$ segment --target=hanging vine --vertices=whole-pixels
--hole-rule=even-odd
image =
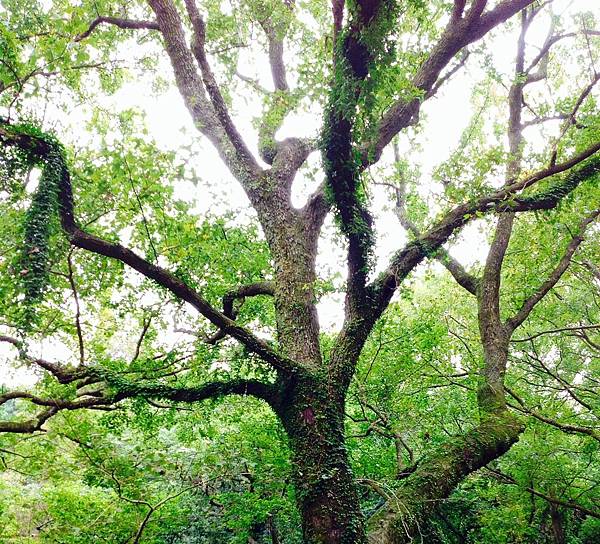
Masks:
[[[21,327],[28,328],[36,321],[36,307],[42,299],[49,283],[49,273],[52,236],[59,231],[59,193],[61,181],[66,171],[63,146],[52,136],[44,133],[32,125],[2,125],[3,130],[10,134],[16,145],[10,146],[10,152],[4,153],[0,165],[3,178],[14,179],[37,167],[42,170],[38,185],[31,197],[31,203],[25,214],[22,226],[22,238],[15,268],[19,281],[19,291],[24,295],[20,317]]]

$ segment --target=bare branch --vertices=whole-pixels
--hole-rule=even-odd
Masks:
[[[600,281],[600,268],[593,263],[589,261],[584,261],[580,264],[583,266],[599,281]]]
[[[249,77],[244,75],[237,71],[236,70],[235,75],[242,81],[248,84],[253,88],[264,95],[268,95],[270,91],[261,85],[258,80]]]
[[[440,88],[456,74],[460,69],[464,67],[471,53],[466,49],[463,49],[461,57],[458,63],[449,70],[443,75],[439,77],[439,78],[429,91],[425,94],[425,99],[428,99],[436,95]]]
[[[260,295],[274,295],[275,289],[273,282],[255,282],[257,283],[248,284],[241,287],[234,291],[230,291],[223,296],[223,313],[230,319],[235,320],[246,297],[250,297]],[[226,336],[226,332],[221,329],[211,336],[207,336],[204,340],[209,344],[215,344]],[[236,300],[240,302],[237,308],[233,307]]]
[[[572,501],[564,501],[550,496],[531,487],[525,487],[524,490],[531,494],[541,498],[552,504],[575,510],[595,518],[600,519],[600,512],[589,509]],[[500,477],[501,481],[508,484],[519,485],[515,479],[508,475],[490,467],[484,467],[490,472]]]
[[[80,364],[84,366],[85,360],[85,354],[83,334],[81,323],[81,312],[79,298],[74,278],[74,275],[72,259],[72,250],[68,255],[67,259],[68,269],[68,279],[73,295],[76,310],[75,315],[75,322],[77,334],[80,359]]]
[[[259,167],[233,122],[229,114],[228,110],[205,53],[205,37],[206,31],[205,24],[200,14],[196,5],[195,0],[185,0],[187,11],[194,30],[194,36],[192,44],[192,50],[200,68],[203,80],[208,93],[217,116],[231,143],[245,164],[255,173],[261,170]]]
[[[476,295],[478,290],[479,278],[472,275],[454,258],[441,246],[435,254],[435,258],[448,270],[457,282],[460,285],[471,294]],[[421,234],[418,228],[408,217],[406,207],[406,183],[399,171],[400,177],[400,184],[397,186],[389,184],[388,186],[394,189],[396,195],[395,212],[401,224],[405,229],[418,238]],[[400,159],[397,143],[395,141],[393,146],[396,163],[398,163]]]
[[[454,5],[451,18],[452,21],[458,21],[462,17],[466,3],[466,0],[454,0]]]
[[[306,204],[302,210],[303,215],[306,219],[305,223],[312,232],[314,237],[319,232],[330,209],[330,204],[325,195],[325,183],[322,183],[308,199]]]
[[[18,349],[20,358],[28,364],[34,364],[49,372],[62,384],[67,384],[81,378],[84,372],[80,369],[73,368],[39,358],[35,358],[30,356],[25,352],[23,343],[21,340],[5,335],[0,335],[0,342],[10,343]]]
[[[577,234],[572,238],[558,264],[551,273],[543,284],[532,294],[524,301],[521,307],[514,316],[508,319],[506,323],[507,328],[511,332],[523,323],[533,309],[556,284],[570,265],[573,256],[580,245],[584,240],[584,235],[586,228],[595,221],[600,214],[600,209],[595,210],[584,219],[579,226]]]
[[[569,128],[577,123],[576,118],[578,111],[595,86],[600,80],[600,73],[596,73],[591,82],[583,89],[576,101],[574,106],[569,114],[565,116],[565,121],[561,131],[554,144],[554,149],[552,153],[550,163],[555,164],[558,154],[558,145],[561,140],[566,134]]]
[[[539,420],[563,431],[569,434],[584,434],[600,442],[600,432],[599,432],[592,428],[579,426],[562,423],[552,418],[547,417],[528,407],[516,392],[505,386],[506,392],[518,402],[518,406],[509,404],[511,407],[529,415]]]
[[[75,37],[73,41],[77,42],[81,41],[88,37],[100,24],[108,24],[116,26],[123,29],[136,29],[159,30],[159,26],[156,21],[134,20],[124,18],[101,16],[99,16],[91,23],[87,30]]]
[[[549,334],[553,334],[561,332],[572,331],[576,331],[589,330],[600,329],[600,325],[582,325],[580,326],[572,326],[553,329],[548,330],[539,332],[535,334],[524,338],[516,339],[511,339],[511,342],[515,343],[524,342],[528,342],[537,338],[541,336]]]
[[[131,360],[131,363],[135,362],[139,357],[143,341],[148,331],[152,321],[152,316],[150,316],[146,319],[145,317],[143,320],[143,324],[142,329],[135,348],[134,354]]]
[[[283,54],[284,50],[283,33],[283,29],[275,28],[272,21],[268,19],[269,20],[261,21],[261,25],[268,39],[268,54],[274,88],[278,91],[289,91],[289,87],[286,74],[286,69]],[[293,4],[289,4],[290,9]]]

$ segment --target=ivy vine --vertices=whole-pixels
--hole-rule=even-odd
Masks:
[[[17,143],[3,158],[1,166],[3,177],[19,177],[37,167],[42,170],[38,185],[31,197],[31,203],[25,214],[22,226],[23,236],[15,266],[19,281],[19,289],[24,295],[22,310],[19,324],[24,328],[30,328],[36,321],[36,308],[43,298],[49,284],[49,274],[52,236],[59,231],[59,192],[62,179],[66,172],[65,155],[63,147],[54,136],[44,133],[31,124],[6,126]],[[24,142],[35,142],[25,146]]]

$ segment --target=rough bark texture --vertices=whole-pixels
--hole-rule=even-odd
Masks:
[[[285,384],[280,416],[288,437],[293,454],[292,465],[297,501],[302,518],[304,538],[307,543],[332,544],[352,543],[361,544],[366,542],[363,519],[354,478],[349,465],[344,436],[344,411],[343,402],[336,393],[331,391],[332,384],[328,384],[325,378],[301,377]]]
[[[510,94],[509,136],[511,156],[504,188],[458,206],[395,254],[386,270],[369,284],[369,260],[374,242],[369,211],[360,193],[362,170],[377,159],[395,134],[416,122],[422,99],[398,100],[383,114],[372,142],[356,141],[355,123],[372,64],[384,50],[386,36],[373,34],[395,3],[388,0],[364,0],[351,4],[347,26],[343,28],[343,1],[333,1],[335,48],[331,96],[323,130],[323,154],[327,179],[302,210],[294,209],[289,198],[295,175],[313,149],[309,142],[291,138],[278,143],[272,126],[260,153],[271,168],[263,169],[248,149],[228,112],[204,50],[204,22],[193,0],[185,2],[194,42],[189,46],[181,13],[173,0],[148,0],[157,20],[148,22],[97,20],[87,34],[102,22],[126,28],[147,28],[160,31],[179,91],[199,131],[209,139],[246,192],[263,229],[274,264],[274,282],[251,289],[233,291],[222,312],[212,307],[201,295],[170,272],[147,261],[129,249],[89,234],[77,224],[66,160],[59,195],[63,228],[74,246],[121,261],[191,305],[220,330],[219,338],[229,335],[263,360],[278,375],[275,384],[252,380],[210,383],[196,389],[182,390],[129,383],[107,375],[74,375],[67,369],[37,363],[60,380],[78,380],[87,384],[103,381],[118,391],[114,397],[85,397],[66,404],[23,396],[46,409],[35,418],[20,424],[0,424],[0,432],[34,432],[59,410],[113,402],[137,395],[189,403],[229,394],[251,394],[268,402],[283,423],[292,450],[293,476],[306,544],[365,544],[366,528],[344,441],[345,398],[365,341],[402,281],[425,258],[435,256],[445,242],[477,213],[502,212],[482,278],[472,278],[456,262],[448,261],[454,276],[478,299],[480,335],[484,351],[478,394],[480,421],[469,431],[452,439],[419,461],[413,473],[405,479],[394,500],[385,505],[370,521],[369,542],[391,544],[414,541],[420,526],[440,499],[446,498],[465,477],[508,451],[524,428],[507,410],[503,387],[510,335],[560,278],[582,238],[575,240],[549,279],[527,300],[513,321],[501,322],[499,301],[501,269],[516,211],[555,207],[560,198],[600,172],[597,143],[574,158],[520,179],[521,111],[526,80],[522,80],[524,37],[528,20],[524,18],[515,81]],[[315,296],[317,243],[323,220],[333,205],[348,243],[348,277],[345,320],[327,361],[322,359]],[[485,0],[456,1],[448,25],[417,71],[412,84],[427,98],[440,80],[440,74],[460,50],[534,1],[504,0],[487,10]],[[263,341],[235,321],[232,298],[268,293],[273,295],[277,322],[277,346]],[[275,29],[268,20],[261,23],[268,40],[268,53],[276,92],[289,93],[283,59],[285,29]],[[47,143],[0,123],[0,144],[19,146],[42,157],[48,153]],[[545,178],[573,168],[557,191],[525,197],[519,194]],[[600,212],[582,224],[583,230]]]

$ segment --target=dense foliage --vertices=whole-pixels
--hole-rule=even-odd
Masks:
[[[0,543],[294,544],[461,543],[591,544],[600,541],[600,123],[597,86],[600,81],[600,13],[593,2],[524,0],[387,1],[171,0],[134,1],[0,0]]]

